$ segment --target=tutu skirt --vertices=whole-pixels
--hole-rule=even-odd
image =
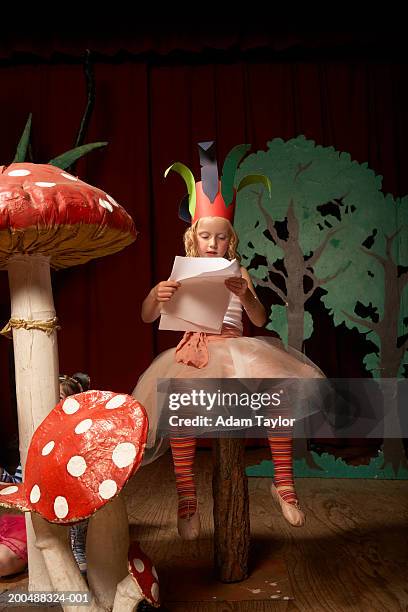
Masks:
[[[0,544],[4,545],[10,549],[13,553],[23,560],[27,562],[27,539],[25,521],[24,515],[6,514],[0,516]]]
[[[310,360],[297,350],[285,347],[279,340],[269,337],[219,337],[217,342],[208,342],[208,363],[203,367],[196,367],[177,362],[175,358],[175,348],[170,349],[157,356],[149,367],[141,376],[132,394],[146,409],[149,420],[149,430],[144,463],[148,463],[156,458],[166,450],[169,445],[157,434],[162,409],[157,399],[157,379],[225,379],[231,378],[248,379],[292,379],[292,383],[296,386],[295,403],[292,407],[292,415],[299,419],[322,409],[319,405],[319,385],[310,384],[313,380],[325,378],[323,372]],[[291,380],[286,380],[286,384],[291,384]]]

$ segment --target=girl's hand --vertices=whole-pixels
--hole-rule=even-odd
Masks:
[[[234,294],[240,298],[243,297],[248,289],[248,284],[245,278],[232,277],[225,280],[225,284],[228,289]]]
[[[165,302],[170,300],[181,285],[179,282],[169,280],[167,281],[161,281],[153,288],[152,292],[154,299],[158,302]]]

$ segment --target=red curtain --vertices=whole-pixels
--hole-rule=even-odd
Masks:
[[[233,145],[248,141],[254,150],[266,147],[266,142],[274,137],[289,138],[301,134],[323,145],[349,152],[354,160],[364,162],[384,177],[383,190],[398,195],[408,194],[407,157],[408,116],[408,83],[405,64],[394,57],[379,56],[371,39],[361,54],[356,51],[355,42],[344,35],[341,42],[323,37],[320,43],[310,37],[258,38],[250,43],[228,37],[208,45],[201,39],[155,41],[151,36],[147,46],[128,45],[98,40],[95,57],[96,103],[86,141],[107,140],[108,148],[92,153],[78,165],[77,173],[89,183],[102,187],[129,211],[140,233],[135,243],[118,254],[52,275],[57,314],[62,328],[59,334],[60,371],[69,374],[78,370],[89,372],[93,387],[129,392],[156,353],[175,344],[180,334],[157,331],[155,326],[142,324],[139,314],[142,301],[153,284],[168,277],[175,254],[183,254],[182,235],[186,225],[177,218],[177,205],[185,190],[179,177],[162,178],[165,168],[175,161],[182,161],[198,173],[197,141],[216,139],[219,161]],[[84,48],[78,43],[51,49],[50,42],[30,49],[30,40],[20,41],[12,48],[5,41],[0,55],[1,163],[6,164],[13,160],[15,148],[29,112],[33,113],[32,145],[35,162],[44,162],[72,147],[86,101],[83,71],[79,58]],[[358,332],[335,330],[317,298],[312,305],[318,317],[313,338],[307,343],[308,353],[331,376],[365,375],[360,362],[365,353],[364,342]],[[15,429],[10,400],[8,358],[10,346],[6,339],[0,339],[0,397],[4,437]],[[7,274],[0,273],[0,325],[10,316]]]

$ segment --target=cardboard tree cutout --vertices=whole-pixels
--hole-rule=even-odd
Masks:
[[[313,331],[313,317],[307,310],[307,301],[319,286],[327,292],[322,300],[336,314],[334,321],[337,325],[347,318],[350,326],[356,326],[364,333],[376,326],[375,315],[372,321],[359,318],[354,310],[357,300],[353,293],[353,287],[359,292],[357,269],[366,266],[362,260],[372,260],[370,265],[386,267],[385,260],[380,264],[379,254],[362,245],[381,222],[381,209],[391,227],[380,231],[388,237],[388,249],[406,252],[406,247],[401,246],[406,205],[403,200],[399,205],[396,224],[396,212],[384,209],[381,180],[367,165],[352,161],[350,155],[320,146],[301,136],[286,142],[278,138],[268,143],[268,150],[251,155],[241,164],[238,177],[247,173],[264,173],[271,179],[272,189],[270,198],[260,189],[246,190],[239,196],[235,225],[240,237],[240,251],[255,283],[269,288],[279,296],[283,305],[273,305],[268,328],[277,331],[284,342],[301,350],[304,340],[310,337]],[[388,262],[389,267],[387,286],[372,283],[371,291],[386,295],[387,310],[393,330],[383,357],[389,365],[395,364],[392,375],[396,376],[406,349],[406,338],[398,339],[406,328],[407,318],[406,310],[400,314],[400,293],[402,297],[401,304],[406,304],[406,273],[398,272],[397,265],[404,265],[405,259],[398,262],[394,259]],[[310,465],[316,467],[307,450],[301,440],[301,456],[306,457]],[[264,256],[264,265],[250,266],[256,256]],[[383,251],[387,253],[387,237],[381,242]],[[353,273],[355,282],[350,284],[349,276]],[[372,365],[374,358],[369,356],[367,363]],[[376,243],[372,236],[370,246]],[[331,298],[332,287],[336,297]],[[389,324],[384,320],[383,328]]]
[[[408,197],[397,199],[380,193],[370,207],[361,207],[356,212],[354,233],[360,239],[349,255],[351,262],[339,283],[328,282],[325,288],[328,292],[320,298],[329,311],[336,326],[344,324],[350,329],[355,328],[368,339],[375,350],[364,357],[364,365],[372,377],[395,380],[393,394],[390,385],[391,380],[387,381],[391,393],[384,399],[388,415],[384,424],[384,461],[391,464],[396,475],[400,468],[408,468],[403,446],[400,440],[402,436],[398,415],[398,379],[406,375],[406,366],[408,362],[408,251],[407,243],[408,221]]]

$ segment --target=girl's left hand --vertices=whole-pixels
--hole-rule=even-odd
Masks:
[[[231,277],[225,280],[225,284],[228,289],[238,297],[243,297],[248,289],[248,283],[244,278],[240,277]]]

